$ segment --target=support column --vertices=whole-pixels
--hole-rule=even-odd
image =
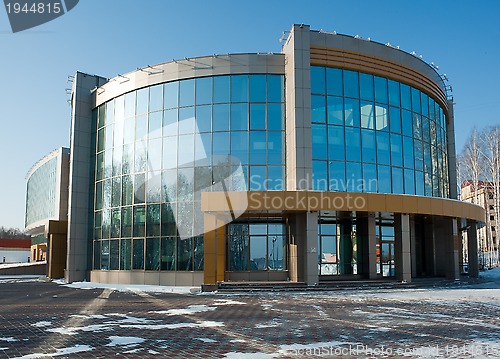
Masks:
[[[479,278],[478,248],[477,233],[477,226],[476,221],[472,220],[468,220],[467,223],[468,227],[467,234],[468,244],[467,242],[468,252],[468,270],[470,278]]]
[[[224,281],[226,257],[226,251],[224,231],[225,230],[223,224],[212,214],[204,213],[204,226],[205,230],[204,239],[204,285],[212,285]]]
[[[408,214],[402,214],[394,213],[395,247],[395,269],[396,279],[402,281],[411,282],[412,277],[411,274],[411,261],[410,238],[410,222]]]
[[[410,239],[411,261],[411,268],[412,278],[418,277],[417,276],[417,255],[416,234],[416,230],[415,217],[411,215],[410,220]]]
[[[435,264],[436,260],[435,255],[435,237],[434,226],[433,222],[429,219],[424,219],[424,237],[422,241],[424,245],[424,252],[423,275],[428,276],[436,276],[436,268]]]
[[[352,274],[352,259],[353,255],[352,236],[352,220],[349,216],[348,218],[343,218],[339,220],[340,227],[339,250],[338,256],[339,262],[339,269],[341,275],[347,275]]]
[[[318,212],[309,212],[305,214],[306,218],[306,231],[305,256],[305,281],[308,286],[314,285],[318,283],[319,279],[318,274]]]
[[[291,235],[294,237],[295,243],[297,246],[297,281],[306,283],[308,285],[313,285],[317,284],[319,279],[318,274],[318,233],[317,229],[318,225],[318,212],[306,213],[300,213],[296,215],[294,220],[290,224]]]
[[[451,219],[446,219],[445,236],[443,239],[446,241],[446,266],[445,273],[447,278],[452,279],[458,280],[460,278],[459,259],[459,239],[457,223],[457,218],[449,218]]]
[[[367,253],[367,261],[366,270],[368,279],[377,279],[377,245],[376,226],[376,222],[375,213],[368,213],[366,224],[366,243],[367,247],[365,253]]]

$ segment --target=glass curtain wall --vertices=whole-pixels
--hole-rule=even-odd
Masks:
[[[98,107],[95,111],[95,172],[93,233],[94,237],[94,269],[111,270],[162,270],[194,271],[203,270],[203,214],[201,210],[201,192],[215,190],[242,191],[251,190],[279,190],[283,188],[284,176],[284,80],[282,75],[246,75],[220,76],[181,80],[144,88],[120,96]],[[275,261],[270,266],[282,265]],[[224,186],[215,187],[218,182]]]
[[[356,218],[350,213],[340,213],[336,216],[331,216],[323,214],[319,217],[318,230],[318,274],[328,276],[351,275],[361,274],[362,253],[361,248],[361,238],[358,236]]]
[[[287,269],[287,243],[286,228],[285,224],[280,221],[269,220],[256,222],[249,221],[243,222],[240,221],[229,224],[227,228],[226,241],[228,245],[228,269],[231,271],[262,271],[273,270],[278,271]]]
[[[339,69],[311,66],[312,126],[313,188],[322,191],[374,192],[383,193],[406,194],[449,198],[448,162],[445,112],[432,97],[421,91],[406,84],[365,73]]]

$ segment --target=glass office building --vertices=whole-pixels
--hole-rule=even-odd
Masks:
[[[96,282],[212,286],[220,282],[289,281],[311,285],[334,280],[391,278],[408,281],[418,276],[444,276],[455,278],[460,274],[458,231],[463,218],[473,224],[484,217],[479,207],[457,201],[452,98],[444,79],[426,62],[396,48],[357,37],[314,31],[305,25],[294,25],[285,39],[280,53],[228,54],[178,60],[144,68],[110,79],[78,73],[73,78],[71,151],[68,216],[68,258],[65,276],[68,282],[87,278]]]

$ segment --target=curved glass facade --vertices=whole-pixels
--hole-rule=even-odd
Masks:
[[[57,168],[57,157],[54,157],[42,165],[33,172],[27,182],[26,207],[26,212],[25,225],[26,227],[39,221],[52,218],[56,215]]]
[[[406,84],[365,73],[326,67],[311,66],[312,151],[313,163],[313,189],[323,191],[372,192],[442,197],[449,198],[448,162],[445,112],[436,101],[425,93]]]
[[[201,210],[201,192],[211,191],[281,190],[285,175],[284,160],[284,80],[282,75],[251,74],[247,75],[215,76],[175,81],[145,88],[125,94],[105,103],[94,111],[95,125],[95,138],[94,237],[94,253],[93,268],[97,270],[166,270],[189,271],[203,270],[203,214]]]

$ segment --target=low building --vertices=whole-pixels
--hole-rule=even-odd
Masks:
[[[31,241],[28,239],[0,239],[0,264],[5,263],[21,263],[30,261],[30,251]]]

